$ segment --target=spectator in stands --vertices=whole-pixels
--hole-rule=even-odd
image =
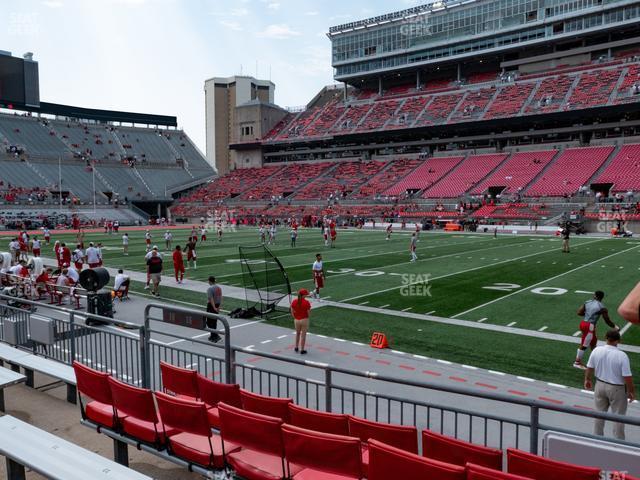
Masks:
[[[163,267],[163,260],[159,255],[157,250],[152,250],[151,255],[146,262],[148,269],[149,277],[150,281],[153,285],[151,291],[152,295],[159,297],[159,289]]]
[[[58,286],[69,286],[72,284],[71,283],[68,276],[68,270],[67,268],[63,268],[60,274],[57,279],[56,284]]]
[[[209,286],[207,290],[207,306],[206,308],[208,313],[219,314],[222,301],[222,288],[217,284],[214,276],[209,276],[208,280]],[[220,341],[221,339],[220,335],[216,332],[211,332],[208,340],[215,343]],[[212,329],[217,330],[217,319],[211,319],[207,318],[207,326]]]
[[[299,290],[297,298],[292,301],[291,306],[291,312],[294,319],[295,333],[296,331],[295,346],[294,351],[296,352],[300,351],[301,354],[306,354],[305,346],[306,342],[306,337],[309,326],[309,313],[311,309],[311,303],[305,298],[310,294],[305,288]]]
[[[635,401],[635,393],[628,355],[617,348],[621,338],[619,330],[613,329],[606,333],[606,345],[595,348],[589,359],[585,373],[584,387],[589,390],[593,387],[592,380],[594,374],[597,381],[594,393],[595,406],[597,411],[606,412],[610,409],[613,414],[626,415],[627,403]],[[613,432],[614,436],[619,439],[625,440],[624,423],[614,423]],[[594,435],[604,436],[604,420],[595,418]]]

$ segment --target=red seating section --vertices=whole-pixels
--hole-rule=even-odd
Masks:
[[[567,95],[575,79],[575,76],[561,75],[562,76],[546,78],[542,80],[533,98],[526,109],[526,113],[535,114],[548,113],[558,111],[561,106],[564,102]]]
[[[512,154],[510,158],[506,161],[492,174],[476,185],[469,193],[476,195],[484,193],[491,187],[506,187],[501,193],[516,193],[524,189],[547,165],[557,154],[557,150],[547,150],[543,151],[537,151],[519,152]]]
[[[344,414],[336,414],[305,408],[292,403],[288,404],[289,412],[290,424],[307,429],[337,435],[349,436],[349,425],[348,416]]]
[[[84,419],[120,432],[139,442],[149,443],[189,463],[213,470],[230,465],[240,477],[249,480],[339,480],[367,478],[373,480],[434,478],[440,480],[599,480],[600,469],[559,462],[513,449],[507,449],[508,473],[502,472],[502,450],[476,445],[427,430],[422,431],[423,456],[418,456],[417,427],[376,422],[352,416],[318,411],[295,405],[288,399],[275,398],[240,390],[238,385],[221,384],[196,373],[197,394],[205,401],[195,401],[157,392],[153,393],[149,390],[132,386],[76,362],[74,366]],[[179,375],[183,380],[191,378],[191,371],[164,364],[163,375]],[[217,407],[220,437],[211,430],[210,409]],[[257,410],[275,412],[277,417],[249,411],[248,407]],[[86,406],[82,405],[82,396],[94,399]],[[227,404],[223,400],[241,404],[243,408]],[[90,403],[98,403],[99,408],[87,409]],[[85,415],[86,410],[99,413],[94,416]],[[290,425],[283,422],[283,418],[290,419]]]
[[[87,419],[99,425],[111,428],[115,428],[117,423],[109,381],[110,375],[90,368],[74,360],[73,366],[76,377],[77,388],[80,400],[80,405],[83,419]],[[94,399],[85,405],[83,404],[81,395]]]
[[[369,460],[368,443],[371,438],[387,444],[401,449],[405,451],[418,454],[417,431],[416,427],[408,426],[396,425],[372,421],[351,416],[349,416],[349,431],[351,436],[358,437],[362,442],[362,459],[363,469],[366,475],[368,471]]]
[[[290,476],[294,480],[346,480],[351,479],[358,480],[362,478],[362,467],[360,455],[360,440],[357,438],[314,431],[305,429],[291,425],[282,425],[282,432],[285,454],[290,469],[292,464],[303,469],[299,473]]]
[[[606,168],[594,181],[594,183],[609,183],[613,184],[612,192],[626,192],[630,190],[635,191],[640,190],[640,145],[636,144],[624,145]]]
[[[284,128],[276,138],[276,140],[286,140],[292,138],[300,137],[307,126],[315,120],[320,111],[320,109],[316,107],[312,107],[302,112],[288,124]]]
[[[368,182],[361,186],[357,192],[350,197],[353,198],[370,198],[387,190],[393,184],[398,182],[398,179],[402,179],[415,169],[419,165],[423,163],[423,160],[413,159],[400,159],[392,162],[390,166],[369,180]]]
[[[578,84],[574,90],[568,102],[567,109],[573,109],[586,108],[606,105],[621,74],[621,70],[617,68],[613,69],[600,70],[592,73],[583,73]]]
[[[378,173],[378,172],[387,165],[383,162],[369,161],[371,162],[348,162],[340,163],[337,167],[326,174],[309,183],[296,194],[295,198],[300,200],[317,199],[327,199],[331,194],[335,197],[341,197],[343,193],[349,193],[354,190],[360,185]]]
[[[385,130],[407,128],[413,124],[429,102],[432,97],[428,96],[418,96],[416,97],[407,98],[402,105],[385,125]]]
[[[451,157],[437,157],[429,158],[410,174],[388,189],[383,193],[386,195],[399,195],[408,190],[422,190],[433,185],[462,161],[464,156],[453,156]]]
[[[527,189],[525,194],[529,196],[560,196],[574,193],[591,178],[607,159],[615,147],[609,146],[599,146],[597,147],[571,148],[564,151],[532,186]]]
[[[322,162],[311,164],[295,164],[289,165],[281,169],[267,180],[257,185],[244,193],[241,198],[245,200],[269,200],[273,196],[280,196],[295,190],[308,181],[310,181],[322,174],[323,172],[334,165],[329,162]]]
[[[284,446],[281,428],[283,423],[281,419],[246,411],[221,403],[219,407],[221,428],[221,434],[225,455],[228,462],[240,476],[249,480],[279,480],[286,476],[284,454]],[[230,443],[235,450],[239,445],[240,449],[227,454],[227,447]],[[290,468],[292,474],[298,473],[299,468]]]
[[[427,106],[417,120],[414,126],[427,126],[442,123],[446,120],[449,115],[455,108],[463,97],[463,93],[457,93],[435,96],[433,99]]]
[[[124,432],[135,438],[158,447],[163,446],[166,440],[165,429],[156,411],[152,390],[135,387],[109,377],[109,382],[117,418]]]
[[[181,399],[159,392],[155,392],[159,411],[165,425],[169,451],[178,457],[191,463],[195,463],[204,467],[222,469],[225,465],[221,437],[213,434],[208,424],[206,407],[204,403]],[[227,443],[225,453],[236,451],[240,448]]]
[[[333,101],[326,105],[321,113],[304,131],[305,136],[310,137],[326,135],[340,117],[344,114],[345,110],[344,104]]]
[[[484,111],[496,92],[495,87],[480,89],[481,90],[468,91],[459,105],[451,117],[448,123],[453,123],[462,121],[477,120],[484,114]]]
[[[448,480],[465,480],[465,468],[425,458],[413,453],[394,447],[374,439],[369,442],[370,460],[369,458],[368,480],[408,479],[413,480],[429,479]]]
[[[207,413],[209,424],[212,428],[220,429],[219,413],[217,407],[220,402],[236,407],[241,408],[241,404],[240,387],[236,384],[227,384],[214,381],[197,373],[198,390],[200,395],[200,399],[208,406]]]
[[[640,64],[633,64],[628,67],[627,73],[625,73],[623,81],[617,91],[617,95],[615,103],[620,104],[638,101],[638,94],[634,93],[633,89],[634,85],[640,85]]]
[[[357,104],[348,106],[345,113],[333,127],[330,132],[333,133],[349,133],[355,129],[363,118],[372,107],[372,103],[368,103],[364,104]]]
[[[511,473],[530,477],[535,480],[600,480],[600,468],[582,467],[562,462],[555,461],[514,449],[507,449],[507,456],[508,472]]]
[[[293,402],[293,399],[289,398],[277,398],[258,394],[241,389],[240,392],[242,407],[243,409],[264,415],[281,419],[284,423],[289,421],[289,404]]]
[[[470,480],[532,480],[531,477],[525,477],[518,475],[507,473],[469,463],[466,466],[467,475],[465,479]]]
[[[163,387],[163,392],[189,400],[196,400],[200,398],[198,387],[197,374],[195,370],[180,368],[164,362],[160,362],[160,368]]]
[[[437,183],[423,193],[422,198],[453,198],[461,196],[467,191],[475,187],[479,181],[485,177],[504,161],[508,154],[487,154],[485,155],[471,155]]]
[[[495,449],[481,446],[442,435],[436,433],[428,430],[422,430],[422,442],[423,456],[432,459],[455,465],[464,466],[468,463],[471,463],[496,470],[502,470],[502,451]]]
[[[393,116],[401,102],[400,100],[390,100],[388,101],[384,101],[376,102],[360,125],[356,129],[357,132],[376,130],[381,129]]]
[[[497,118],[512,117],[518,115],[534,88],[535,83],[526,83],[522,84],[514,84],[501,88],[496,97],[490,105],[483,118],[485,120]]]
[[[193,193],[181,199],[181,203],[192,202],[211,202],[236,195],[264,180],[275,173],[280,167],[264,167],[262,168],[236,169],[224,176],[215,179]]]

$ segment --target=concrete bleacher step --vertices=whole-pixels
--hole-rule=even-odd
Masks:
[[[561,103],[559,105],[559,109],[560,109],[568,103],[570,98],[571,98],[575,89],[580,82],[581,78],[581,73],[578,73],[575,77],[573,82],[567,91],[567,92]]]
[[[539,79],[535,84],[535,85],[526,101],[523,104],[521,108],[517,114],[519,116],[524,114],[531,103],[536,96],[542,82],[542,79]]]
[[[621,70],[620,75],[607,101],[607,105],[612,105],[615,101],[618,95],[620,86],[622,85],[630,68],[626,67]]]
[[[103,185],[107,187],[109,191],[114,192],[116,191],[113,187],[106,179],[97,169],[94,165],[93,168],[96,177],[99,181],[103,183]]]
[[[502,91],[506,86],[496,86],[495,91],[491,98],[489,100],[476,118],[478,120],[482,119],[489,110],[498,96],[499,96]]]
[[[460,107],[464,102],[466,98],[471,91],[472,90],[468,90],[464,92],[464,93],[453,109],[451,111],[448,116],[444,119],[443,124],[447,124],[451,119]]]

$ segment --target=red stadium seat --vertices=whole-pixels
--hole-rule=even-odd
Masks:
[[[309,430],[286,424],[282,426],[282,432],[286,459],[290,468],[292,464],[302,468],[300,472],[290,477],[294,480],[339,480],[358,479],[362,478],[362,470],[359,439],[352,437],[331,434]]]
[[[214,428],[220,429],[219,415],[217,406],[219,402],[223,402],[227,404],[240,408],[241,406],[240,387],[236,384],[227,384],[214,381],[198,374],[197,379],[200,398],[207,406],[207,413],[209,421],[209,425]]]
[[[242,404],[242,408],[246,410],[264,415],[278,418],[285,422],[289,422],[289,412],[288,405],[294,401],[290,398],[280,398],[267,396],[253,393],[241,388],[240,392]]]
[[[158,415],[151,390],[135,387],[109,377],[109,383],[118,421],[124,432],[137,440],[159,447],[165,444],[166,438],[163,425]]]
[[[600,469],[591,467],[585,467],[552,460],[518,450],[512,449],[507,449],[507,456],[508,472],[515,474],[528,476],[535,480],[596,480],[600,479]]]
[[[436,479],[441,480],[465,480],[465,468],[426,458],[372,439],[369,443],[370,457],[368,480],[387,480],[391,479],[408,480]]]
[[[506,473],[485,467],[469,463],[466,466],[467,477],[466,475],[466,480],[533,480],[529,477],[525,477],[518,475]]]
[[[109,374],[92,369],[74,360],[73,366],[76,378],[82,417],[96,423],[101,426],[105,426],[111,428],[116,428],[117,424],[117,418],[115,414],[111,392],[108,380]],[[81,394],[93,400],[83,406]]]
[[[171,396],[160,392],[156,392],[156,401],[166,429],[167,429],[168,447],[171,453],[187,461],[208,468],[216,468],[220,469],[224,467],[224,460],[221,437],[214,435],[208,425],[206,407],[204,403],[191,401]],[[228,451],[238,450],[238,447],[227,444]]]
[[[190,400],[195,400],[199,399],[197,376],[197,372],[194,370],[177,367],[168,363],[160,361],[160,367],[164,392],[182,398]]]
[[[363,469],[366,475],[368,471],[369,458],[368,443],[371,438],[387,444],[418,455],[417,429],[413,426],[394,425],[385,423],[371,421],[349,415],[349,432],[351,436],[358,437],[362,442],[362,457]]]
[[[290,424],[307,429],[331,434],[349,436],[349,427],[348,416],[345,414],[337,414],[319,411],[306,408],[291,403],[288,405],[290,418]]]
[[[442,435],[433,432],[426,429],[422,431],[422,440],[423,456],[429,458],[456,465],[465,466],[468,462],[497,470],[502,470],[502,451],[500,450],[481,446]]]
[[[284,447],[281,429],[283,423],[281,419],[243,410],[220,402],[218,406],[219,411],[224,454],[227,462],[236,472],[239,476],[248,480],[279,480],[286,477],[284,454]],[[240,447],[239,451],[227,452],[227,444]],[[290,474],[295,475],[300,469],[290,468]]]

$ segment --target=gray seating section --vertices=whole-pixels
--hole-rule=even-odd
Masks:
[[[148,162],[161,163],[165,163],[171,165],[176,165],[176,155],[160,133],[150,129],[137,129],[118,127],[115,131],[125,149],[126,155],[135,155],[140,163],[144,157]]]
[[[183,169],[161,169],[139,168],[137,170],[144,179],[146,183],[156,196],[164,198],[166,190],[178,185],[184,184],[193,180],[193,178]]]
[[[164,137],[172,144],[175,149],[188,163],[189,169],[197,179],[196,171],[204,171],[208,172],[207,175],[211,175],[211,168],[201,153],[197,150],[184,132],[180,130],[178,131],[168,131],[164,132]]]
[[[0,177],[5,185],[0,189],[7,188],[10,183],[13,186],[19,186],[28,188],[41,187],[48,187],[51,185],[35,174],[33,170],[25,163],[15,159],[0,155],[0,171],[2,172]]]
[[[54,120],[49,123],[55,130],[59,137],[67,137],[63,139],[70,145],[70,148],[76,153],[80,153],[84,154],[88,148],[92,153],[92,158],[103,160],[112,160],[117,162],[120,158],[121,154],[120,148],[112,132],[110,131],[108,126],[100,125],[92,125],[69,121],[67,122]],[[78,145],[77,149],[74,145]]]
[[[34,117],[25,117],[4,115],[0,115],[0,133],[5,137],[9,144],[23,147],[29,155],[44,156],[54,159],[68,151],[63,142],[55,135],[50,134],[51,129],[43,124],[41,120]]]

